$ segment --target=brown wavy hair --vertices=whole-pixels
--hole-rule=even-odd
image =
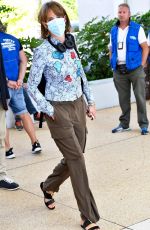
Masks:
[[[39,12],[38,17],[38,21],[41,25],[41,37],[43,38],[47,38],[48,34],[49,36],[49,32],[48,30],[44,25],[44,23],[47,23],[47,17],[49,10],[52,10],[55,15],[56,13],[56,16],[61,17],[65,17],[66,21],[66,24],[65,33],[70,32],[71,28],[70,20],[67,14],[65,9],[64,9],[62,5],[55,1],[51,1],[49,2],[48,2],[42,5],[42,6]]]

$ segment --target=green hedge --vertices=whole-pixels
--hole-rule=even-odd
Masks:
[[[30,69],[32,63],[33,55],[33,49],[39,46],[42,42],[42,40],[41,39],[31,38],[27,37],[29,38],[21,38],[19,39],[22,45],[28,59],[27,69],[25,77],[24,82],[26,82],[29,75]]]

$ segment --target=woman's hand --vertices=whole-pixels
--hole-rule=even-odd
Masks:
[[[95,105],[90,105],[89,107],[88,105],[87,111],[87,115],[90,119],[91,117],[91,121],[92,120],[96,118],[96,110]]]
[[[43,115],[49,119],[52,119],[54,122],[55,118],[54,120],[54,115],[50,116],[47,114]]]

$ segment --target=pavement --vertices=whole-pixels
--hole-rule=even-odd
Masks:
[[[88,137],[85,156],[90,185],[92,191],[96,201],[101,217],[98,223],[102,230],[120,230],[124,229],[137,230],[150,230],[150,135],[141,136],[137,122],[136,105],[132,103],[131,122],[130,126],[132,130],[127,132],[112,134],[110,130],[118,124],[118,118],[120,114],[120,108],[116,107],[97,111],[97,117],[94,121],[88,120],[87,124],[88,130]],[[43,195],[39,187],[40,182],[44,180],[52,171],[54,167],[61,159],[61,155],[50,136],[46,123],[42,129],[38,128],[37,122],[35,125],[37,136],[42,146],[43,152],[38,155],[31,154],[31,143],[25,131],[18,131],[14,129],[10,130],[11,141],[16,155],[16,159],[6,159],[7,164],[8,174],[16,180],[20,185],[20,189],[16,191],[12,191],[0,190],[0,230],[76,230],[81,229],[79,213],[73,193],[71,184],[69,179],[62,185],[59,192],[55,195],[56,205],[56,209],[51,211],[46,208],[43,202]],[[147,101],[148,116],[150,120],[150,105]]]

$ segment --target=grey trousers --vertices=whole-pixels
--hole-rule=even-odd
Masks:
[[[137,111],[138,123],[141,128],[146,127],[148,127],[149,121],[148,123],[147,115],[146,106],[145,79],[145,73],[142,66],[141,66],[127,74],[120,74],[117,70],[113,72],[114,82],[117,91],[119,96],[119,101],[122,112],[122,113],[119,119],[121,125],[125,128],[129,127],[130,119],[131,103],[130,105],[131,89],[131,85],[132,85],[137,105]]]
[[[0,105],[0,180],[4,178],[6,176],[6,172],[5,157],[5,147],[4,140],[6,132],[6,126],[5,111],[2,107],[1,102]]]
[[[46,191],[58,192],[60,185],[70,176],[74,193],[80,213],[85,217],[93,222],[97,222],[100,219],[97,207],[90,189],[87,175],[84,157],[83,153],[84,151],[86,139],[86,106],[83,97],[82,97],[73,102],[50,102],[54,107],[54,115],[55,119],[54,121],[48,117],[46,118],[51,135],[63,156],[64,157],[61,161],[55,168],[52,174],[48,176],[46,180],[43,185],[43,189]]]

